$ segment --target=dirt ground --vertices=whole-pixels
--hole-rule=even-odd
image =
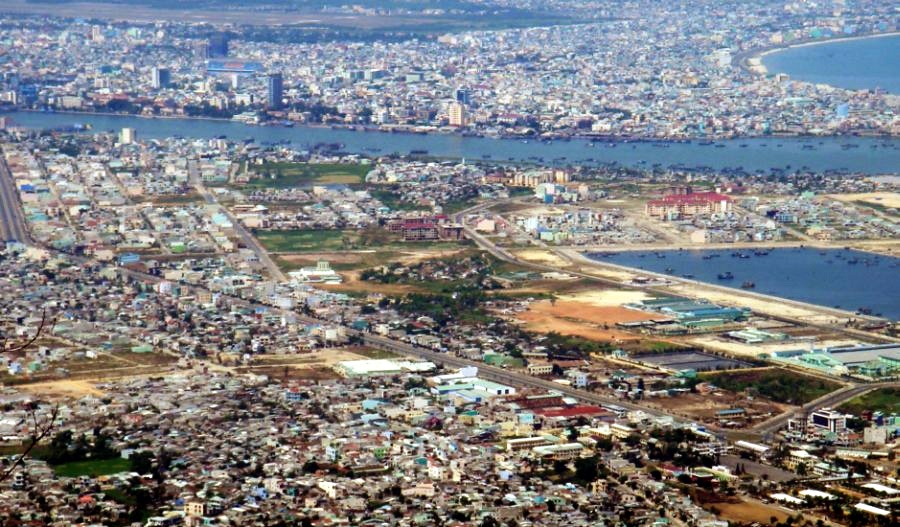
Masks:
[[[709,511],[713,506],[720,511],[717,517],[734,522],[752,523],[757,522],[766,525],[771,524],[771,517],[775,516],[778,522],[782,522],[788,518],[789,514],[777,507],[764,504],[760,502],[749,502],[745,501],[740,503],[725,503],[721,502],[709,503],[704,504],[703,507]]]
[[[730,392],[718,391],[711,394],[686,394],[675,397],[646,399],[649,403],[669,411],[673,411],[687,417],[712,424],[716,422],[715,411],[738,407],[746,409],[751,422],[758,422],[787,410],[792,407],[761,399],[750,399]]]
[[[892,208],[900,208],[900,193],[892,192],[872,192],[870,193],[840,194],[827,195],[830,199],[847,202],[859,201]]]
[[[531,304],[529,310],[515,317],[524,322],[527,329],[540,332],[555,332],[603,341],[613,340],[617,341],[636,340],[641,337],[614,328],[615,323],[653,319],[653,315],[616,306],[600,306],[585,302],[561,300],[554,302],[542,300]]]
[[[533,249],[522,250],[514,251],[516,256],[526,261],[552,265],[558,267],[565,267],[569,265],[569,262],[557,255],[547,250]]]
[[[589,304],[594,306],[611,307],[619,307],[627,303],[633,303],[642,301],[651,297],[643,291],[591,289],[576,292],[572,294],[560,296],[558,300],[579,302]]]
[[[60,380],[58,381],[52,381],[18,385],[16,389],[52,399],[68,398],[72,397],[79,398],[90,395],[101,397],[107,394],[98,389],[95,385],[87,381],[79,380]]]

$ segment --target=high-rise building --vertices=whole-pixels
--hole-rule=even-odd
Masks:
[[[455,101],[449,105],[448,111],[449,125],[457,127],[463,127],[467,125],[466,106],[459,102]]]
[[[171,73],[169,69],[167,68],[154,67],[152,74],[152,84],[155,89],[160,89],[167,88],[171,83]]]
[[[282,73],[278,72],[268,73],[267,81],[268,87],[268,107],[271,109],[281,109],[283,102],[283,78]]]
[[[122,145],[130,145],[136,141],[136,130],[132,128],[122,128],[120,132],[120,136],[119,141]]]
[[[467,88],[459,88],[455,90],[454,97],[456,101],[465,105],[471,104],[471,91]]]
[[[228,56],[229,52],[229,43],[227,34],[223,33],[216,33],[209,37],[207,49],[207,58],[224,58]]]

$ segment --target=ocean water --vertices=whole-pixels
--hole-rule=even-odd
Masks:
[[[819,305],[855,311],[863,307],[892,320],[900,320],[900,259],[847,249],[778,248],[756,250],[769,253],[757,256],[752,249],[728,250],[632,251],[592,254],[591,258],[624,266],[677,276],[692,275],[695,280],[739,289],[744,282],[754,282],[756,292]],[[717,275],[730,272],[734,279],[720,280]],[[750,257],[732,256],[736,252]]]
[[[844,41],[835,41],[809,46],[790,48],[765,56],[762,61],[770,73],[785,73],[794,79],[815,83],[820,83],[848,89],[858,90],[879,88],[893,94],[900,94],[900,35]]]

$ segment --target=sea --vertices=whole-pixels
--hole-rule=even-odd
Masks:
[[[703,282],[740,289],[746,282],[752,282],[755,286],[751,291],[808,303],[852,311],[863,309],[892,320],[900,320],[900,258],[846,249],[821,249],[806,247],[791,248],[641,251],[594,253],[587,256],[595,260],[680,277],[686,277]],[[719,276],[729,274],[734,278],[724,279]]]
[[[795,79],[813,83],[819,83],[852,90],[880,89],[893,94],[900,94],[900,35],[833,41],[788,48],[771,53],[763,57],[763,63],[770,73],[784,73]]]

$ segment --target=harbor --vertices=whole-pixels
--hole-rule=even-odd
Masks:
[[[745,249],[632,251],[593,253],[587,255],[592,260],[711,284],[729,288],[749,290],[758,293],[850,312],[896,320],[900,319],[900,307],[896,301],[900,294],[900,259],[853,250],[804,248]]]

